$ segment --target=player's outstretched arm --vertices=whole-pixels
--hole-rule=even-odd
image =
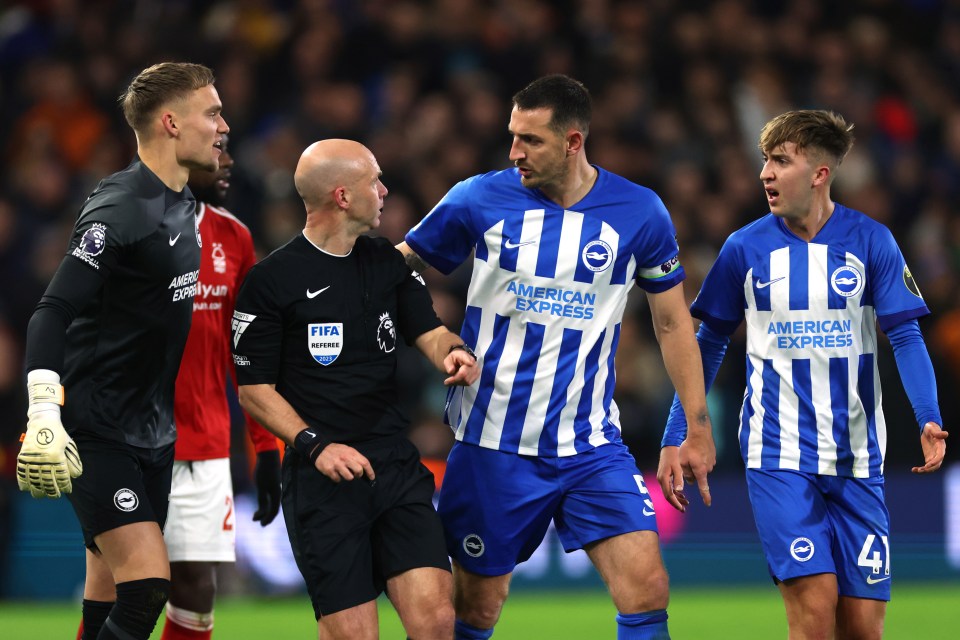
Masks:
[[[667,372],[675,388],[687,419],[687,436],[679,452],[680,462],[685,480],[690,483],[696,482],[704,502],[708,507],[712,502],[707,476],[714,468],[716,461],[716,451],[712,433],[712,427],[706,403],[703,369],[700,352],[693,330],[693,323],[684,297],[682,283],[662,293],[648,293],[655,333],[659,343]]]
[[[45,497],[58,498],[63,493],[72,493],[72,479],[81,476],[83,469],[76,445],[66,432],[61,422],[60,408],[65,400],[59,374],[51,370],[37,369],[28,373],[28,390],[29,400],[27,429],[22,439],[22,446],[17,458],[17,474],[19,490],[29,491],[34,498]]]
[[[410,270],[418,273],[422,273],[431,267],[405,242],[402,242],[394,246],[404,255],[405,262]]]
[[[924,465],[919,467],[913,467],[911,472],[918,473],[931,473],[937,471],[941,466],[945,455],[948,432],[942,430],[941,426],[933,422],[927,422],[924,426],[921,436],[921,445],[924,456]]]

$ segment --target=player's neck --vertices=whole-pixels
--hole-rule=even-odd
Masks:
[[[167,149],[157,144],[142,144],[138,145],[138,154],[142,162],[169,188],[178,193],[183,191],[189,177],[189,169],[178,162],[172,148]]]
[[[828,199],[824,202],[817,202],[805,215],[798,217],[785,217],[784,222],[791,231],[806,242],[810,242],[820,231],[832,215],[835,208],[835,203]]]
[[[598,175],[597,169],[588,163],[584,155],[580,155],[574,167],[561,184],[541,187],[541,191],[548,199],[565,208],[571,207],[582,200],[590,191],[596,182]]]

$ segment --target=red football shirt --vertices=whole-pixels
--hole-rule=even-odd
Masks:
[[[233,378],[233,365],[231,351],[231,321],[237,293],[255,258],[252,237],[246,226],[226,210],[201,203],[198,215],[202,243],[199,279],[193,305],[192,323],[176,383],[174,410],[177,433],[175,460],[191,461],[230,457],[230,415],[226,392],[227,373]],[[278,448],[276,438],[247,415],[247,425],[256,452]]]

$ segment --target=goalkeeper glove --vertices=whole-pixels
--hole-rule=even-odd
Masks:
[[[267,450],[258,453],[254,474],[257,496],[258,508],[252,519],[259,522],[264,527],[271,523],[278,513],[280,507],[281,487],[280,457],[278,450]]]
[[[29,399],[27,431],[22,438],[22,446],[17,458],[17,475],[19,490],[29,491],[34,498],[45,497],[55,498],[72,491],[72,479],[82,475],[82,466],[76,445],[63,428],[60,416],[60,407],[63,403],[63,388],[60,384],[59,374],[53,371],[39,369],[28,373],[28,393]]]

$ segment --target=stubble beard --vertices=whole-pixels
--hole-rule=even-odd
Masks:
[[[567,167],[561,163],[558,167],[548,167],[546,171],[538,171],[533,176],[525,178],[521,175],[521,185],[529,189],[537,189],[544,190],[556,185],[560,185],[564,183],[568,174]]]

